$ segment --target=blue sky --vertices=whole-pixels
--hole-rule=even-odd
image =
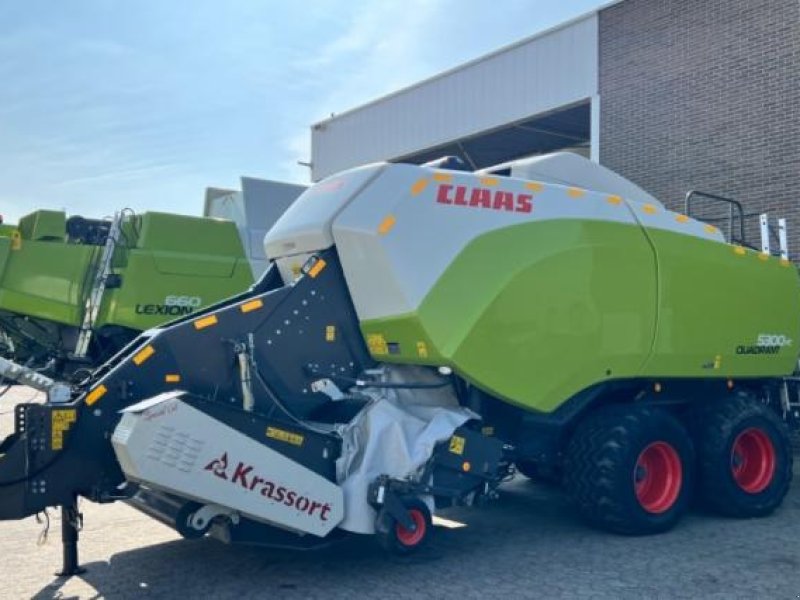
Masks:
[[[353,1],[159,0],[116,1],[108,0],[6,0],[0,3],[0,212],[8,223],[37,208],[65,209],[71,214],[103,217],[122,207],[200,214],[205,186],[238,187],[240,175],[308,183],[308,170],[296,163],[310,158],[310,124],[410,84],[583,13],[603,3],[599,0],[453,0]]]

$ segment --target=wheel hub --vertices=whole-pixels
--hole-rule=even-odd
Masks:
[[[674,505],[680,493],[682,485],[682,476],[683,472],[680,458],[675,448],[666,442],[658,441],[650,444],[641,451],[634,468],[634,487],[637,500],[645,511],[655,514],[659,514],[667,511]]]
[[[735,439],[731,453],[731,470],[735,483],[744,491],[751,494],[756,494],[765,490],[773,482],[776,466],[776,451],[771,439],[763,429],[756,427],[751,427],[741,432]]]
[[[399,542],[406,546],[411,547],[420,543],[426,534],[426,524],[425,517],[422,512],[416,509],[410,509],[409,514],[413,522],[413,528],[407,529],[399,523],[396,524],[396,535]]]

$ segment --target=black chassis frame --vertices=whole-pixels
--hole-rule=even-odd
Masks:
[[[292,285],[284,286],[274,264],[250,291],[142,335],[76,387],[73,401],[67,404],[22,404],[15,408],[15,431],[0,443],[0,519],[17,519],[37,513],[48,507],[73,505],[78,495],[100,503],[126,498],[131,494],[119,488],[126,480],[108,444],[122,409],[163,392],[177,389],[190,392],[183,400],[332,480],[339,449],[339,438],[320,429],[304,429],[302,423],[322,413],[322,420],[347,422],[362,406],[357,399],[342,404],[347,410],[329,411],[330,397],[312,390],[311,383],[328,373],[353,379],[374,365],[363,340],[336,253],[333,249],[321,253],[305,267],[307,274]],[[247,349],[254,373],[251,385],[255,401],[252,412],[244,412],[237,352]],[[300,447],[265,435],[267,425],[303,434],[305,442]]]
[[[694,404],[743,393],[761,399],[796,428],[800,423],[800,419],[791,413],[784,415],[779,404],[779,387],[783,382],[781,378],[769,379],[762,378],[734,380],[722,378],[694,379],[626,379],[603,382],[583,390],[564,403],[552,413],[536,413],[500,400],[473,386],[466,386],[462,396],[464,404],[482,416],[483,426],[510,445],[510,455],[515,462],[531,462],[545,468],[546,472],[556,472],[560,469],[564,450],[573,432],[583,418],[592,411],[604,405],[631,403],[663,407],[680,416]]]

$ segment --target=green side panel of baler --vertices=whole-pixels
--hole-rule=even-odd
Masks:
[[[658,257],[660,281],[658,332],[651,357],[645,367],[644,375],[656,377],[764,377],[788,375],[794,370],[797,360],[797,345],[800,338],[800,279],[793,264],[757,252],[656,229],[648,229]],[[754,349],[760,337],[779,341],[780,345],[764,344],[766,351]]]
[[[232,222],[162,213],[147,213],[141,216],[137,247],[125,252],[124,268],[115,269],[121,276],[121,285],[118,289],[107,290],[98,318],[98,325],[117,325],[138,329],[147,329],[181,316],[186,311],[211,304],[244,290],[253,283],[252,271],[246,258],[236,226]]]
[[[363,322],[361,327],[375,357],[382,361],[448,365],[484,390],[528,409],[551,412],[580,391],[605,380],[632,378],[687,378],[764,377],[791,374],[797,358],[796,341],[800,335],[800,282],[795,269],[774,258],[763,260],[754,252],[738,253],[729,245],[662,230],[646,230],[630,224],[580,220],[563,220],[529,223],[491,232],[475,239],[454,260],[414,314]],[[788,342],[765,352],[755,348],[763,335]],[[419,356],[421,342],[427,356]]]
[[[81,301],[88,271],[99,249],[95,247],[23,239],[20,248],[13,251],[11,238],[1,237],[0,242],[0,310],[70,325],[79,325],[81,316]]]
[[[414,336],[429,340],[429,355],[443,357],[443,361],[480,387],[505,399],[530,408],[549,411],[581,389],[601,380],[636,375],[650,351],[655,327],[656,285],[654,253],[641,228],[599,221],[563,220],[523,224],[488,233],[472,241],[448,268],[420,306],[418,314],[365,322],[361,325],[368,340],[383,335],[396,354],[376,357],[386,361],[420,362]]]

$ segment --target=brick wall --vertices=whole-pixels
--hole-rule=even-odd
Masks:
[[[771,216],[788,216],[791,258],[800,260],[800,0],[627,0],[601,11],[599,21],[599,78],[601,105],[600,146],[601,162],[641,185],[675,210],[683,206],[683,196],[688,189],[698,189],[741,200],[747,212],[769,211]],[[756,217],[755,228],[747,228],[751,243],[759,243]]]

